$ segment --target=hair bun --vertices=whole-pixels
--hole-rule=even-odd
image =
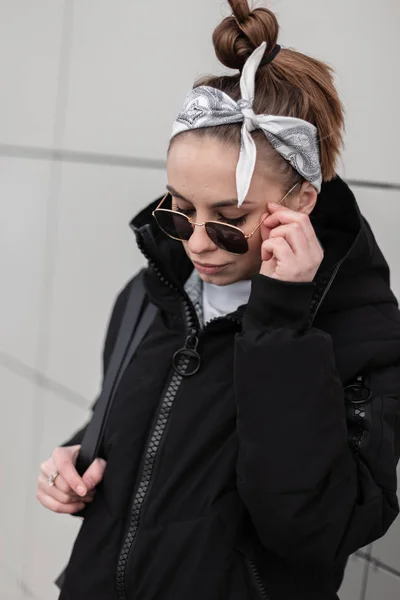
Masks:
[[[274,48],[277,42],[279,31],[279,24],[274,14],[269,10],[265,8],[258,8],[252,11],[250,9],[247,0],[227,0],[232,8],[233,16],[226,17],[215,30],[213,34],[213,42],[216,54],[221,63],[228,68],[237,69],[241,70],[247,59],[258,46],[265,42],[267,43],[267,48],[270,52]]]

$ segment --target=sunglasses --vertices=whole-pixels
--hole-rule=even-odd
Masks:
[[[233,225],[222,223],[218,221],[206,221],[202,223],[196,223],[192,219],[176,210],[160,208],[169,195],[169,191],[163,198],[152,214],[161,230],[172,239],[183,241],[188,241],[192,235],[195,227],[205,227],[206,233],[215,245],[221,249],[234,254],[240,255],[244,254],[249,250],[248,241],[256,232],[261,226],[265,217],[251,233],[246,234],[239,228]],[[292,192],[299,185],[297,182],[277,204],[281,204]]]

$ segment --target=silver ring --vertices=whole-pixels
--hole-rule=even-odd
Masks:
[[[49,486],[52,487],[55,485],[55,481],[58,476],[59,476],[59,472],[57,471],[55,471],[49,476],[48,481]]]

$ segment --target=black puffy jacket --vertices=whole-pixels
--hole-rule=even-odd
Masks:
[[[367,223],[362,219],[352,192],[339,178],[323,187],[311,220],[326,253],[314,283],[285,283],[256,274],[247,306],[200,329],[195,311],[182,287],[192,269],[180,243],[166,238],[153,226],[150,206],[132,221],[138,244],[150,262],[145,281],[150,298],[161,309],[122,380],[109,419],[102,452],[108,464],[94,503],[89,505],[68,568],[60,600],[335,600],[348,555],[384,534],[397,515],[396,466],[400,451],[399,417],[400,405],[400,319],[396,301],[389,287],[389,270]],[[196,336],[201,362],[198,372],[183,358],[174,370],[171,357],[187,343],[193,344]],[[126,289],[116,303],[106,342],[105,361],[107,365],[126,300]]]

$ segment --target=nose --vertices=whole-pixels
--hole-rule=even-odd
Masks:
[[[205,226],[193,226],[193,233],[188,241],[188,247],[191,253],[195,254],[199,254],[216,250],[217,247],[208,235],[205,229]]]

